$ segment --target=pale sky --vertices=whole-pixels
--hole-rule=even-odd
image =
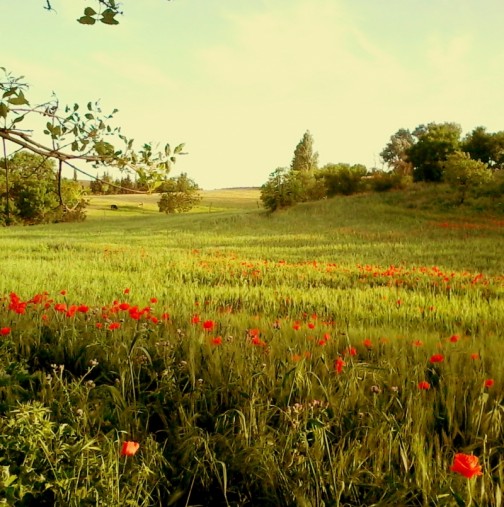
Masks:
[[[91,2],[79,0],[52,0],[57,13],[44,11],[45,0],[0,0],[1,37],[0,64],[16,75],[23,75],[32,87],[27,95],[34,103],[48,99],[54,90],[64,105],[99,100],[105,111],[119,110],[114,124],[138,142],[185,143],[188,155],[178,160],[172,175],[185,171],[204,189],[241,186],[261,186],[276,167],[289,166],[296,145],[307,129],[312,133],[321,164],[342,162],[381,166],[379,153],[399,127],[413,129],[421,123],[451,121],[460,123],[465,133],[482,124],[491,132],[504,130],[504,4],[503,0],[233,0],[123,0],[124,15],[117,26],[83,26],[74,21]]]

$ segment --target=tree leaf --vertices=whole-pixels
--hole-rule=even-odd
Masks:
[[[94,9],[90,7],[86,7],[84,10],[85,17],[86,16],[93,16],[97,14],[95,10]]]
[[[88,16],[83,16],[80,18],[76,20],[81,24],[90,25],[94,25],[96,21],[96,19],[92,17]]]
[[[10,97],[8,100],[9,103],[15,105],[24,105],[28,104],[28,102],[25,97],[21,90],[19,91],[17,96],[13,97]]]
[[[102,14],[101,22],[105,24],[112,25],[116,25],[120,23],[114,18],[117,13],[110,9],[106,9]]]
[[[9,109],[7,105],[2,102],[0,102],[0,117],[5,118],[6,118],[9,111]]]

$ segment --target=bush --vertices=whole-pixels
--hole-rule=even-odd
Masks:
[[[328,164],[321,170],[320,175],[325,184],[326,190],[326,195],[329,197],[340,194],[345,195],[350,195],[363,190],[362,178],[367,174],[367,170],[365,166],[358,164],[350,166],[351,165],[341,163],[339,164]]]
[[[384,192],[396,189],[404,189],[412,184],[412,177],[399,174],[394,172],[376,171],[371,176],[368,181],[371,189],[376,192]]]

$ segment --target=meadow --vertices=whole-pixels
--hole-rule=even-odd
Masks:
[[[0,274],[0,505],[198,506],[501,506],[503,481],[504,303],[504,216],[429,206],[418,196],[400,194],[364,194],[303,204],[269,215],[259,208],[258,190],[207,191],[199,207],[189,214],[165,215],[157,212],[154,196],[93,196],[86,222],[0,229],[3,256]]]

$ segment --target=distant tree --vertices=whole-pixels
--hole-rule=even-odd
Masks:
[[[301,201],[302,189],[300,182],[296,177],[296,173],[286,168],[278,168],[271,173],[267,182],[262,185],[260,198],[265,208],[270,211],[274,211],[291,206]]]
[[[445,122],[447,123],[430,123],[427,125],[421,125],[416,128],[412,135],[418,140],[407,151],[407,157],[413,166],[413,176],[415,181],[425,181],[438,182],[442,180],[443,164],[449,155],[459,149],[461,130],[460,124]]]
[[[500,169],[504,168],[504,132],[491,133],[487,132],[485,127],[479,125],[473,131],[466,135],[461,145],[461,149],[470,155],[473,160],[478,160],[488,165],[492,169]]]
[[[409,130],[401,128],[394,134],[390,138],[389,142],[380,154],[383,161],[396,173],[402,175],[411,175],[413,171],[413,167],[412,164],[408,158],[408,151],[415,142],[413,136]]]
[[[291,165],[291,169],[294,171],[308,171],[317,169],[318,165],[318,153],[313,151],[313,145],[314,141],[310,132],[306,131],[302,138],[296,147]]]
[[[196,182],[189,178],[185,172],[178,176],[164,181],[160,187],[162,191],[160,199],[158,202],[159,211],[167,213],[180,213],[190,211],[202,198],[199,187]]]
[[[460,205],[464,202],[468,192],[492,180],[493,174],[486,164],[478,160],[474,160],[466,153],[460,151],[456,151],[448,156],[443,165],[443,180],[448,183],[458,192]]]

